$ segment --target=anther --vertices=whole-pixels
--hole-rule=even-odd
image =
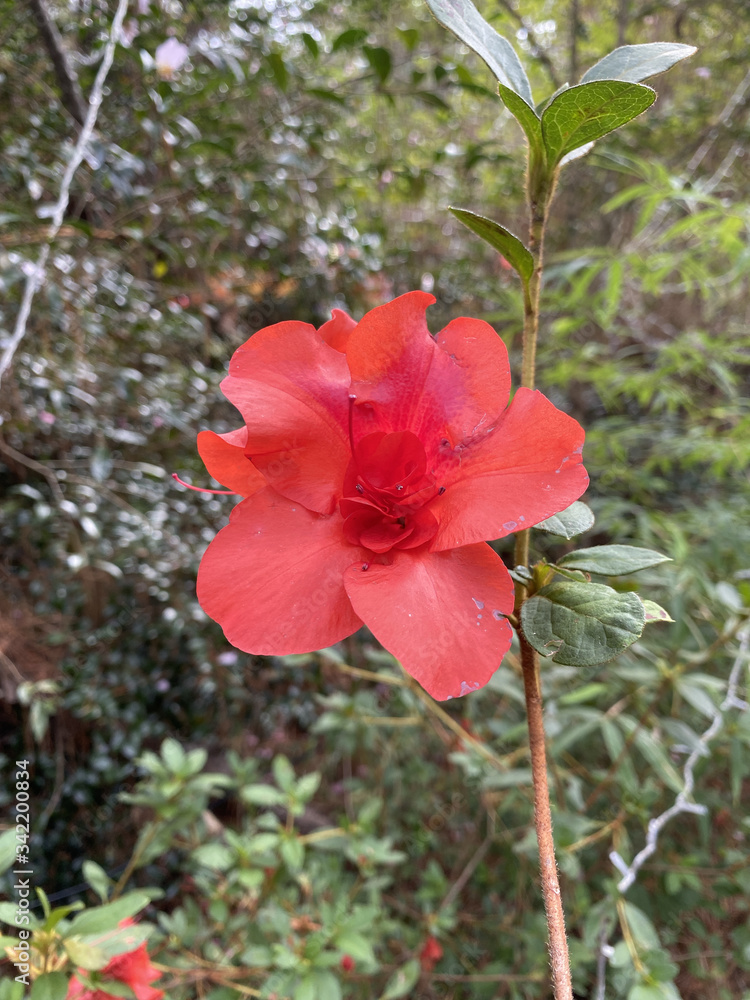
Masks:
[[[358,483],[355,485],[355,489],[361,494],[364,493],[364,489],[362,485]]]
[[[404,486],[402,485],[398,485],[394,488],[398,491],[402,491],[404,488]]]
[[[369,569],[369,563],[364,563],[362,566],[362,571],[365,571]]]
[[[440,487],[438,491],[438,495],[442,495],[445,491],[447,489],[443,486],[441,487]]]

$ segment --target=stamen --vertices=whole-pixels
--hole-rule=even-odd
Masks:
[[[404,486],[402,485],[398,485],[394,488],[398,491],[402,491],[404,488]]]
[[[364,488],[361,483],[360,485],[358,482],[355,486],[355,488],[360,494],[364,493]]]
[[[369,569],[369,563],[365,562],[367,563],[363,563],[362,567],[362,571],[365,571]]]
[[[176,473],[172,473],[172,478],[185,487],[193,491],[212,494],[229,495],[238,495],[234,490],[219,490],[195,487],[183,481]]]
[[[440,487],[438,491],[438,495],[442,495],[446,490],[447,489],[443,486],[441,487]]]

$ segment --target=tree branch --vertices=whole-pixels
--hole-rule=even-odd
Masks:
[[[60,34],[54,22],[51,18],[44,4],[44,0],[28,0],[34,16],[34,20],[50,57],[60,89],[63,106],[78,124],[82,126],[85,119],[87,106],[78,82],[77,77],[66,56]]]

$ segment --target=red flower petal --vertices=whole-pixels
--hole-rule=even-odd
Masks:
[[[318,515],[268,488],[239,504],[233,511],[229,523],[210,544],[200,565],[197,584],[198,598],[203,610],[221,625],[230,644],[253,654],[280,655],[308,652],[334,644],[358,629],[361,624],[345,592],[342,573],[354,560],[366,558],[365,551],[347,543],[343,536],[343,520],[338,513],[330,517]]]
[[[427,972],[431,972],[437,963],[443,956],[443,950],[437,939],[433,936],[429,934],[420,952],[420,964],[423,970]]]
[[[104,968],[103,974],[111,979],[128,985],[133,991],[137,1000],[161,1000],[165,993],[149,985],[161,976],[160,971],[152,965],[146,948],[146,943],[142,943],[139,947],[130,952],[126,952],[112,958]],[[106,988],[94,990],[86,988],[77,977],[73,975],[69,982],[66,1000],[112,1000],[113,994],[107,992]]]
[[[247,452],[268,483],[279,493],[319,513],[332,513],[339,495],[344,474],[350,458],[348,422],[350,376],[344,355],[327,344],[311,325],[297,322],[285,322],[260,330],[235,353],[230,364],[230,374],[222,383],[223,392],[240,410],[248,428]]]
[[[332,318],[320,327],[318,331],[319,336],[330,346],[340,352],[345,353],[350,334],[357,324],[347,313],[339,309],[332,309]]]
[[[514,587],[501,558],[486,544],[478,544],[443,552],[398,553],[391,565],[370,564],[366,571],[359,562],[348,568],[345,575],[346,589],[356,612],[386,649],[399,659],[404,667],[434,698],[441,700],[462,695],[485,685],[499,665],[511,642],[511,628],[504,616],[514,609]]]
[[[584,432],[575,420],[558,409],[540,392],[521,388],[493,432],[476,443],[445,455],[435,477],[446,490],[430,506],[439,523],[438,532],[431,546],[433,550],[444,550],[506,535],[531,526],[564,509],[583,494],[588,484],[588,477],[581,461]]]
[[[265,480],[246,455],[247,430],[244,426],[236,430],[223,434],[217,434],[209,430],[200,432],[197,439],[199,453],[210,475],[220,483],[244,497],[251,496],[267,485]]]
[[[446,437],[452,446],[493,426],[507,404],[510,386],[510,376],[507,350],[493,328],[481,320],[462,318],[454,320],[435,339],[430,335],[425,320],[425,308],[436,300],[427,293],[411,292],[367,313],[348,340],[347,357],[352,375],[352,391],[357,397],[355,428],[357,439],[376,430],[388,432],[410,431],[419,437],[430,459]]]

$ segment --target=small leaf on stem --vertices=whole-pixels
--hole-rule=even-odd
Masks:
[[[594,514],[586,504],[580,501],[576,501],[566,509],[535,525],[536,529],[561,536],[565,538],[570,539],[589,530],[594,524]]]
[[[626,545],[613,544],[581,549],[563,556],[557,561],[561,567],[609,576],[627,575],[671,560],[669,557],[650,549]]]
[[[619,593],[605,585],[565,581],[551,584],[523,604],[521,611],[521,623],[524,636],[531,646],[544,657],[551,657],[554,662],[574,666],[592,666],[610,660],[640,637],[645,623],[645,609],[638,595],[633,593]]]
[[[665,622],[669,623],[674,621],[666,610],[655,602],[641,598],[644,607],[646,624],[654,622]]]
[[[499,94],[508,109],[515,117],[523,129],[532,150],[538,153],[543,153],[543,146],[541,124],[541,119],[530,105],[512,89],[500,83],[498,89]]]
[[[503,255],[514,268],[525,283],[530,279],[534,269],[534,260],[532,254],[520,240],[506,229],[490,219],[465,209],[450,207],[449,210],[465,225]]]

